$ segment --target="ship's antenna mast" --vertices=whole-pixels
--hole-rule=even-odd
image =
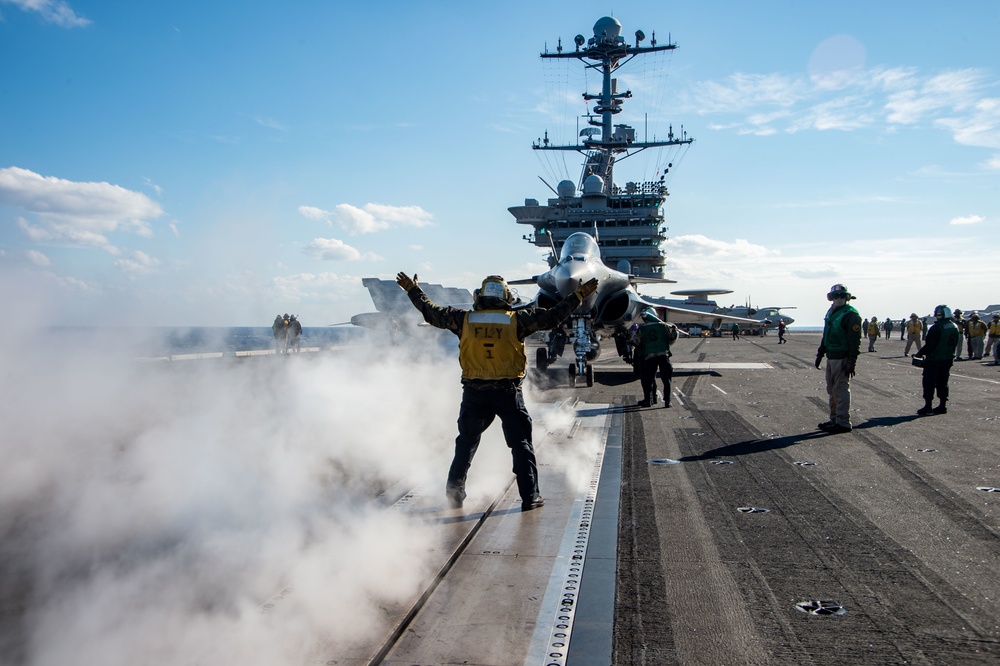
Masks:
[[[572,150],[580,152],[587,157],[582,180],[593,173],[602,177],[608,194],[613,184],[613,166],[616,155],[628,151],[639,152],[647,148],[684,145],[694,142],[684,132],[677,138],[671,131],[666,141],[648,141],[648,135],[640,142],[635,142],[634,131],[621,127],[623,131],[616,133],[612,118],[622,111],[623,101],[632,97],[631,91],[618,92],[617,80],[611,77],[617,69],[637,55],[677,49],[676,43],[657,45],[654,32],[649,46],[640,46],[646,35],[640,30],[635,31],[635,45],[629,45],[621,35],[621,26],[616,19],[603,18],[594,25],[594,37],[588,40],[581,35],[574,37],[576,50],[564,53],[560,39],[557,53],[541,53],[541,58],[575,58],[583,62],[586,67],[600,71],[602,75],[602,86],[600,94],[582,93],[586,102],[596,101],[589,123],[600,128],[601,136],[595,140],[596,129],[586,129],[577,133],[588,137],[579,144],[559,146],[546,141],[533,144],[535,150]],[[593,120],[596,115],[600,120]]]

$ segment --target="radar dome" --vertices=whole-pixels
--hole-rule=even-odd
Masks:
[[[612,17],[603,17],[596,22],[594,26],[594,35],[596,40],[600,42],[603,38],[611,41],[616,41],[621,34],[622,26],[618,20]]]
[[[603,194],[604,182],[602,178],[596,174],[592,174],[585,179],[583,186],[584,195],[599,195]]]
[[[569,180],[561,180],[557,186],[557,192],[559,197],[565,199],[575,197],[576,193],[576,187],[574,182]]]

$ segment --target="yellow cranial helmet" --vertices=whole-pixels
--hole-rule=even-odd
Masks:
[[[498,275],[489,275],[483,281],[478,296],[481,298],[494,298],[499,299],[506,303],[510,304],[512,299],[510,290],[504,278]]]

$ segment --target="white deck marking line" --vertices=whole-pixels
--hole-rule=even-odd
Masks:
[[[724,394],[728,395],[727,392],[722,389],[716,385],[715,384],[711,384],[712,387]]]

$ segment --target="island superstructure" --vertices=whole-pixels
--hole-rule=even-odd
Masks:
[[[588,40],[581,35],[574,37],[575,51],[564,51],[560,38],[556,53],[544,52],[540,56],[548,60],[574,58],[601,74],[601,92],[583,92],[583,98],[589,104],[585,117],[589,126],[579,132],[579,144],[557,146],[546,137],[532,144],[532,149],[542,151],[577,151],[585,156],[579,184],[566,180],[559,182],[552,198],[544,206],[534,199],[526,199],[524,205],[508,208],[518,223],[531,225],[534,232],[524,237],[537,246],[551,248],[550,265],[558,258],[563,242],[572,233],[586,229],[599,236],[602,259],[606,265],[639,277],[662,278],[665,259],[661,244],[667,239],[663,208],[668,192],[665,182],[671,163],[666,164],[656,180],[617,185],[614,180],[614,169],[617,162],[650,148],[685,147],[695,141],[682,130],[676,135],[671,126],[665,139],[637,139],[636,129],[628,124],[615,123],[615,116],[622,112],[624,101],[632,97],[631,90],[620,91],[614,72],[636,56],[677,49],[675,43],[657,44],[654,32],[648,46],[640,46],[646,37],[641,30],[635,31],[635,44],[629,44],[621,34],[623,25],[615,18],[603,17],[593,27],[594,36]]]

